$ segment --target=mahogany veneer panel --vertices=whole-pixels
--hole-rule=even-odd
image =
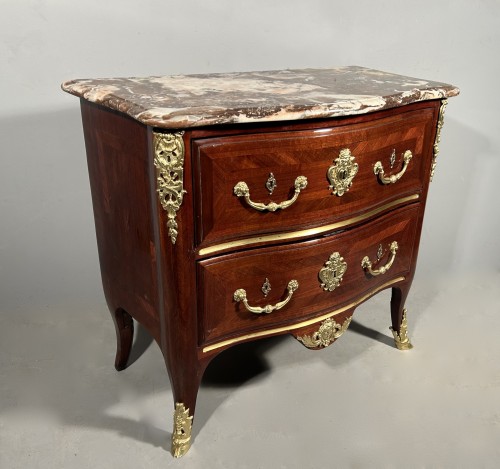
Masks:
[[[230,137],[195,140],[193,152],[200,169],[197,197],[201,200],[198,217],[201,223],[196,237],[201,247],[232,239],[300,228],[312,225],[319,226],[354,217],[363,212],[383,205],[396,198],[421,191],[425,173],[428,169],[430,144],[434,129],[434,108],[430,107],[377,120],[365,117],[365,121],[351,125],[347,120],[342,125],[294,132],[251,133]],[[343,148],[348,148],[360,167],[348,192],[341,196],[333,195],[327,175],[328,170]],[[241,180],[248,184],[252,200],[265,203],[286,201],[293,195],[295,178],[301,175],[308,177],[308,185],[301,192],[296,202],[286,210],[273,212],[260,212],[248,206],[243,199],[233,195],[233,188]],[[399,185],[381,185],[373,171],[376,162],[381,161],[388,170],[392,151],[397,155],[393,171],[398,172],[403,165],[402,154],[411,149],[413,156]],[[274,175],[278,183],[271,197],[265,185],[270,173]]]
[[[342,305],[393,278],[407,274],[411,266],[415,236],[421,208],[420,204],[414,204],[408,208],[401,209],[365,225],[317,240],[264,249],[253,250],[232,255],[220,256],[199,263],[199,276],[203,301],[199,306],[202,345],[211,341],[224,339],[234,334],[243,335],[255,330],[261,330],[320,315]],[[286,285],[292,279],[299,281],[299,287],[286,307],[270,314],[255,314],[248,312],[241,303],[235,303],[232,293],[239,288],[246,289],[250,305],[263,307],[267,304],[276,303],[286,297]],[[339,286],[332,291],[324,291],[317,275],[333,252],[339,252],[347,264],[347,269]],[[399,246],[394,262],[388,275],[372,276],[366,273],[361,266],[362,258],[367,255],[377,264],[382,265],[387,262],[390,254],[388,247],[395,240]],[[273,288],[265,298],[261,288],[267,277]],[[384,253],[379,262],[375,262],[379,245],[383,247]]]

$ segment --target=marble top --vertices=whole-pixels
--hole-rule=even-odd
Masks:
[[[374,111],[396,107],[420,101],[451,97],[459,93],[458,88],[452,85],[394,74],[357,66],[350,66],[328,69],[308,69],[191,75],[162,76],[137,78],[89,79],[72,80],[62,84],[63,90],[92,102],[127,114],[140,122],[154,127],[178,129],[220,124],[281,121],[362,114]]]

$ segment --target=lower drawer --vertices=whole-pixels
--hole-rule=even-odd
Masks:
[[[278,326],[282,326],[324,314],[398,276],[405,275],[411,268],[421,204],[414,204],[388,214],[370,223],[319,239],[270,248],[262,248],[200,261],[197,266],[200,289],[199,303],[200,325],[200,345]]]

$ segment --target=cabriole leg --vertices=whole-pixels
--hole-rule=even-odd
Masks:
[[[407,319],[406,315],[407,311],[404,307],[405,301],[411,284],[407,284],[400,287],[392,287],[391,308],[392,327],[390,327],[394,337],[396,347],[400,350],[409,350],[413,348],[408,336],[407,323]]]
[[[134,324],[133,319],[127,312],[120,308],[117,308],[112,314],[116,332],[117,340],[117,346],[115,362],[115,366],[116,370],[120,371],[126,368],[129,358],[132,346],[134,331]]]
[[[195,411],[197,396],[202,376],[206,365],[193,360],[189,366],[179,361],[171,363],[171,367],[168,369],[173,392],[174,406],[174,414],[171,447],[172,455],[177,458],[184,456],[190,448],[192,442],[191,440],[193,420]]]

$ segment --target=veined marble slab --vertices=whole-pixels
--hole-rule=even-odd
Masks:
[[[84,79],[69,81],[62,84],[62,90],[90,101],[127,114],[142,123],[154,127],[178,129],[219,124],[279,121],[354,115],[396,107],[419,101],[445,98],[458,95],[459,89],[452,85],[404,76],[356,66],[327,69],[307,69],[272,71],[148,77],[140,78]]]

